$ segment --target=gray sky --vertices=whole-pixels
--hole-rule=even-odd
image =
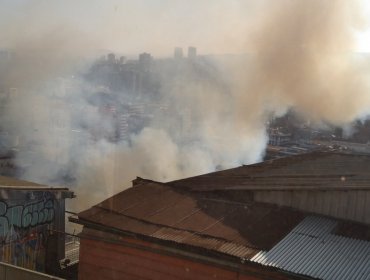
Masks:
[[[257,1],[215,0],[189,0],[185,1],[175,0],[145,0],[127,1],[109,0],[101,1],[97,0],[29,1],[0,0],[0,26],[3,27],[0,37],[3,47],[10,45],[8,33],[3,30],[11,32],[11,38],[14,39],[14,34],[23,39],[29,36],[37,36],[63,28],[71,30],[82,37],[90,38],[86,41],[94,40],[97,48],[110,49],[133,54],[143,51],[150,51],[157,55],[172,54],[173,47],[178,46],[186,47],[190,45],[196,46],[204,53],[236,53],[245,51],[246,37],[242,38],[250,21],[257,8]]]
[[[264,15],[271,4],[279,0],[137,0],[133,1],[125,0],[27,0],[0,0],[0,48],[11,47],[17,39],[26,41],[30,38],[34,38],[47,36],[51,33],[65,33],[65,40],[78,41],[78,45],[86,44],[86,48],[117,51],[126,54],[131,54],[135,55],[139,52],[147,51],[152,53],[156,56],[164,56],[171,55],[175,46],[197,46],[200,53],[242,53],[250,50],[249,39],[253,34],[256,21]],[[356,50],[370,51],[370,32],[365,26],[361,26],[362,31],[356,33],[358,42]],[[367,0],[362,0],[363,5],[362,9],[370,19],[370,5]]]

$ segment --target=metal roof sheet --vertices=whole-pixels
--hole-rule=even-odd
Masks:
[[[195,191],[236,190],[345,190],[370,190],[370,156],[328,152],[314,152],[312,153],[304,154],[267,161],[251,165],[243,166],[231,169],[193,177],[169,182],[167,184],[181,188],[185,188]]]
[[[291,272],[321,279],[333,279],[337,280],[346,279],[370,279],[370,242],[363,240],[354,239],[335,235],[334,230],[337,225],[337,221],[330,219],[313,216],[309,216],[294,228],[291,232],[269,251],[261,251],[250,260],[266,265],[279,268]]]
[[[264,249],[269,249],[285,236],[293,227],[301,221],[304,215],[296,211],[283,209],[259,203],[248,204],[229,201],[210,199],[206,196],[183,191],[179,192],[174,188],[159,183],[147,182],[125,191],[83,212],[78,215],[81,223],[88,222],[107,228],[123,231],[164,240],[173,241],[184,244],[225,253],[236,252],[238,248],[249,248],[248,254]],[[127,200],[125,193],[132,200]],[[241,254],[245,257],[245,250]]]
[[[226,241],[218,238],[213,238],[208,236],[204,236],[181,231],[174,229],[164,228],[156,232],[150,236],[164,240],[173,241],[179,243],[203,248],[217,252],[223,253],[241,258],[249,258],[256,254],[259,250],[245,246]]]
[[[299,192],[305,190],[311,194],[311,189],[330,190],[370,190],[370,156],[364,156],[333,153],[311,153],[213,173],[163,184],[139,178],[135,181],[135,187],[126,190],[79,214],[79,222],[86,225],[94,224],[103,230],[114,230],[114,232],[131,233],[140,237],[148,237],[155,241],[167,242],[168,246],[179,246],[185,250],[190,246],[201,253],[215,252],[246,259],[251,259],[255,262],[295,273],[323,279],[370,279],[370,226],[355,224],[317,216],[311,216],[307,213],[262,203],[255,202],[247,195],[241,200],[235,199],[235,194],[247,193],[251,190],[258,189],[262,190],[293,189]],[[350,197],[355,192],[347,192]],[[366,207],[365,203],[361,203],[360,207]]]

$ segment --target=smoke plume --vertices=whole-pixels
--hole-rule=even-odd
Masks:
[[[353,52],[355,47],[354,30],[364,25],[359,13],[359,3],[355,1],[336,0],[332,1],[297,1],[283,0],[272,2],[271,13],[267,13],[260,21],[252,40],[254,52],[253,61],[253,73],[248,77],[247,86],[248,91],[260,96],[262,103],[269,101],[275,105],[291,106],[316,122],[323,121],[338,125],[342,125],[368,113],[370,104],[368,86],[368,61],[357,61]]]
[[[69,184],[77,193],[75,209],[81,210],[129,186],[129,181],[139,176],[161,181],[171,180],[258,161],[262,159],[267,142],[266,123],[271,117],[284,115],[291,107],[313,122],[343,126],[368,114],[370,106],[368,61],[352,55],[355,47],[354,30],[365,28],[359,12],[360,2],[341,0],[324,1],[310,0],[244,1],[189,1],[183,2],[159,0],[150,3],[141,1],[124,5],[120,2],[108,1],[103,5],[96,1],[80,2],[91,7],[91,14],[86,16],[83,5],[66,1],[69,10],[59,4],[33,0],[33,5],[5,2],[7,13],[0,19],[3,47],[11,51],[11,58],[3,64],[0,79],[1,90],[5,93],[16,90],[2,113],[2,128],[14,136],[14,146],[18,148],[17,161],[24,171],[24,178],[47,184]],[[111,141],[98,135],[101,131],[111,136],[115,129],[110,116],[100,110],[95,96],[113,96],[124,106],[138,101],[127,90],[105,89],[77,74],[87,72],[93,62],[91,57],[94,50],[113,49],[128,55],[144,51],[150,51],[161,57],[171,54],[173,46],[193,44],[205,52],[218,53],[238,53],[240,55],[206,56],[193,63],[181,63],[159,74],[161,103],[142,129],[135,131],[121,141]],[[144,110],[155,102],[149,98]]]

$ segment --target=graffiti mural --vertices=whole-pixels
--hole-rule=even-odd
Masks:
[[[23,228],[34,227],[41,224],[50,223],[54,220],[54,204],[52,199],[47,201],[39,201],[31,204],[25,205],[21,205],[13,206],[9,207],[4,201],[0,201],[0,238],[6,236],[9,232],[11,228],[15,226],[19,228]]]
[[[55,216],[55,200],[51,197],[40,197],[42,198],[25,199],[12,204],[11,201],[0,200],[0,261],[34,270],[43,271],[45,260],[45,253],[47,237],[52,229]]]

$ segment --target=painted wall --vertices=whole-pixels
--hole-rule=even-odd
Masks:
[[[64,223],[64,201],[57,192],[43,191],[2,190],[0,192],[0,261],[30,269],[40,271],[45,271],[45,259],[47,242],[49,235],[54,233],[54,230],[60,231],[64,231],[64,225],[62,219]]]
[[[122,279],[149,280],[172,280],[208,280],[220,279],[227,280],[262,280],[273,279],[277,280],[298,279],[281,273],[266,271],[259,269],[247,267],[240,263],[238,271],[226,269],[226,268],[179,257],[162,254],[151,251],[131,247],[119,244],[89,239],[83,233],[81,240],[79,267],[79,280],[103,279],[118,280]],[[157,249],[161,247],[160,245],[127,238],[119,238],[135,245],[146,246]]]

